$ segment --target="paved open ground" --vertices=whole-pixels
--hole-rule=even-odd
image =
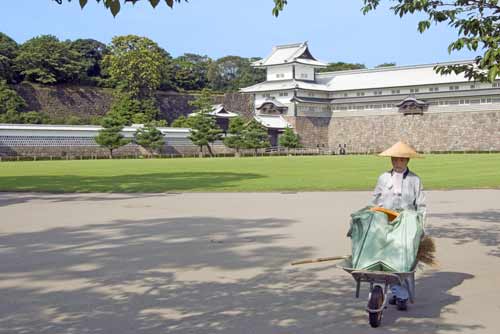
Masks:
[[[166,194],[97,194],[75,195],[0,193],[0,333],[201,333],[428,333],[498,333],[500,307],[500,190],[428,191],[429,213],[427,231],[436,238],[440,265],[436,268],[422,268],[417,274],[417,303],[406,312],[399,312],[391,308],[386,311],[381,329],[369,329],[365,311],[366,289],[359,300],[354,298],[354,285],[350,276],[329,264],[292,267],[288,264],[295,259],[348,254],[350,242],[345,238],[349,213],[363,206],[369,198],[369,192]]]

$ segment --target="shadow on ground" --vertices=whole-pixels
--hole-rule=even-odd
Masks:
[[[364,311],[365,299],[354,299],[352,279],[331,266],[318,268],[293,268],[286,265],[293,259],[311,257],[313,248],[279,246],[277,241],[288,237],[277,230],[296,223],[292,220],[268,219],[245,220],[207,217],[113,221],[109,223],[75,228],[57,228],[40,232],[0,235],[0,250],[2,261],[2,274],[0,278],[0,333],[147,333],[327,333],[370,332]],[[385,318],[384,332],[422,333],[465,332],[480,328],[480,324],[458,325],[441,322],[440,315],[461,299],[449,291],[473,276],[455,272],[430,273],[418,281],[419,304],[404,314],[389,309]],[[438,289],[429,291],[429,285]]]
[[[438,238],[446,238],[453,239],[458,244],[463,244],[474,241],[478,241],[485,246],[493,248],[489,251],[489,255],[500,256],[500,211],[496,210],[487,210],[476,212],[465,212],[441,214],[431,214],[427,216],[435,222],[428,229],[429,234]]]
[[[114,176],[95,176],[61,175],[48,176],[41,175],[10,177],[4,176],[0,178],[0,191],[38,191],[57,192],[155,192],[178,191],[194,191],[198,190],[214,191],[222,188],[230,190],[233,187],[238,186],[241,181],[262,178],[267,176],[258,174],[246,173],[197,172],[168,172],[164,173],[135,174]]]

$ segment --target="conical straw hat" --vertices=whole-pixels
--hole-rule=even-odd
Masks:
[[[398,142],[388,149],[379,154],[379,156],[390,157],[411,158],[419,158],[421,157],[412,147],[407,144],[400,141]]]

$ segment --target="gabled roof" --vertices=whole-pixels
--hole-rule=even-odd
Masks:
[[[299,89],[310,90],[324,91],[328,89],[326,85],[320,84],[314,82],[306,81],[302,81],[293,79],[291,80],[267,81],[260,83],[251,86],[243,88],[239,90],[244,93],[255,93],[259,92],[270,91],[289,90],[297,88]]]
[[[253,118],[265,127],[267,128],[276,129],[284,129],[293,127],[281,116],[279,115],[257,115]]]
[[[254,107],[257,109],[261,109],[265,104],[273,104],[275,107],[280,108],[286,108],[286,106],[284,104],[273,98],[266,98],[266,99],[262,101]]]
[[[291,99],[292,102],[313,103],[311,104],[330,104],[332,101],[333,100],[328,98],[310,97],[302,97],[296,96]]]
[[[326,67],[326,64],[315,59],[311,54],[308,48],[307,41],[302,43],[292,44],[275,46],[269,56],[261,60],[252,63],[252,66],[257,67],[265,67],[275,65],[281,65],[291,63],[300,63],[317,67]]]
[[[212,111],[208,113],[209,115],[214,116],[218,118],[230,118],[238,116],[238,114],[231,112],[227,111],[224,106],[223,104],[212,105]],[[198,112],[193,112],[195,113],[191,113],[187,116],[191,117],[194,116],[198,114]]]
[[[399,103],[398,102],[397,107],[410,106],[424,107],[428,106],[428,103],[424,101],[420,100],[418,100],[415,96],[411,95],[410,95]]]

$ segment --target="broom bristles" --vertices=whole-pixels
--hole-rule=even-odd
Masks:
[[[434,240],[432,238],[428,236],[424,236],[419,245],[419,247],[417,255],[417,260],[428,265],[433,266],[437,265],[437,263],[435,257],[436,248]]]

